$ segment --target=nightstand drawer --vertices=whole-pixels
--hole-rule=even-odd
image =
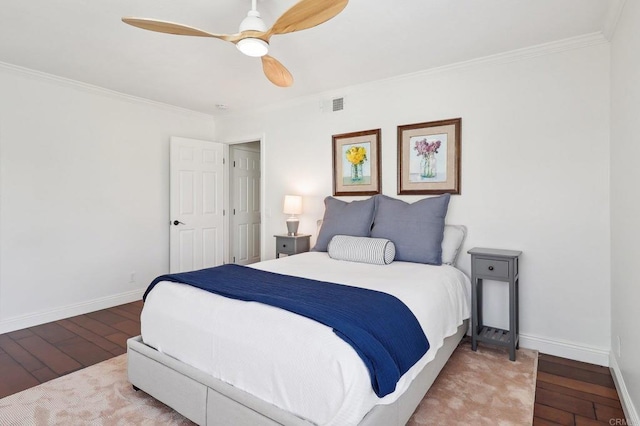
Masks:
[[[296,252],[296,244],[294,240],[289,239],[282,241],[282,239],[281,238],[277,238],[277,242],[276,251],[280,253],[287,254],[295,254]]]
[[[509,261],[496,260],[477,258],[475,258],[473,266],[475,275],[476,274],[479,276],[505,279],[509,279]]]

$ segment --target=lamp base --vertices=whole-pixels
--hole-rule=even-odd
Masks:
[[[288,218],[286,222],[287,226],[288,236],[293,236],[297,235],[298,228],[299,224],[299,220],[296,218]]]

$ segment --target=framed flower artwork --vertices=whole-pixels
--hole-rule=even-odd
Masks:
[[[332,136],[333,148],[333,196],[373,195],[381,193],[381,161],[380,157],[381,135],[381,129],[376,129],[365,131],[342,134]]]
[[[398,146],[398,194],[402,195],[419,194],[460,194],[461,190],[461,118],[398,126],[397,142]]]

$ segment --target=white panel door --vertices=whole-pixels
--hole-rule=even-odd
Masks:
[[[223,198],[224,181],[223,144],[219,143],[175,137],[171,137],[170,145],[170,272],[175,273],[217,266],[223,264],[224,237]]]
[[[244,265],[260,261],[260,228],[261,224],[260,205],[260,153],[255,151],[243,149],[232,145],[230,149],[231,165],[231,195],[230,200],[232,209],[230,237],[232,242],[232,262]]]

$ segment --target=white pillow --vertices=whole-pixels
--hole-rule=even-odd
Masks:
[[[340,260],[381,265],[391,264],[395,257],[395,246],[393,242],[389,240],[381,238],[358,237],[342,235],[335,235],[328,244],[328,253],[331,258]]]
[[[442,264],[455,265],[457,258],[466,235],[466,227],[462,225],[445,225],[444,230],[444,235],[442,243]]]

